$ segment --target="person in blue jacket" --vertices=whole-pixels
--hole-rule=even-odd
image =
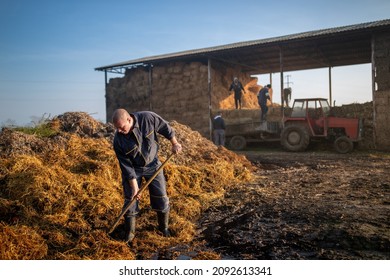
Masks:
[[[226,126],[225,121],[222,116],[222,114],[220,111],[216,113],[218,114],[214,117],[212,124],[213,124],[213,136],[214,144],[218,146],[218,145],[225,146],[225,134]]]
[[[258,94],[258,104],[260,105],[261,111],[261,117],[260,121],[262,122],[266,121],[266,115],[268,111],[267,100],[271,100],[269,93],[269,89],[271,89],[271,85],[269,84],[268,84],[260,90]]]
[[[160,116],[153,112],[147,111],[137,112],[130,114],[124,109],[116,109],[113,114],[113,123],[117,130],[114,137],[113,144],[114,150],[118,160],[122,176],[122,183],[124,194],[124,208],[136,197],[136,203],[124,214],[125,222],[125,241],[129,243],[135,238],[136,216],[139,211],[138,201],[140,197],[135,196],[138,192],[142,179],[149,180],[154,174],[161,164],[158,158],[158,134],[159,134],[171,141],[173,153],[178,153],[182,151],[182,147],[175,137],[175,132],[168,123]],[[157,212],[158,227],[164,236],[171,236],[168,227],[170,205],[166,190],[166,182],[162,170],[148,186],[149,189],[151,208]]]
[[[240,109],[242,108],[241,103],[242,91],[246,92],[240,81],[239,81],[237,77],[234,77],[233,81],[230,86],[229,88],[229,92],[230,91],[234,90],[234,94],[235,106],[236,109]]]

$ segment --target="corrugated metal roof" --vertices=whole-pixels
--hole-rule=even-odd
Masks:
[[[369,48],[371,43],[371,32],[380,31],[390,32],[390,19],[340,27],[324,29],[264,39],[233,43],[224,45],[191,50],[153,56],[145,57],[94,68],[99,71],[133,67],[140,65],[153,64],[165,61],[174,61],[186,59],[197,59],[211,57],[218,60],[229,61],[235,64],[240,64],[247,67],[247,71],[253,71],[258,68],[257,73],[276,71],[278,68],[276,64],[279,59],[279,49],[274,47],[282,46],[286,49],[285,53],[287,66],[286,70],[294,70],[314,68],[329,66],[346,65],[342,63],[348,63],[355,64],[367,62],[367,48]],[[310,59],[305,64],[294,66],[288,66],[288,58],[290,58],[292,63],[305,60],[305,54],[310,53],[315,54],[317,51],[322,54],[318,57],[310,56]],[[351,52],[355,53],[354,57],[349,57],[343,62],[344,56],[351,56]],[[341,61],[333,65],[332,61],[337,59],[338,56]],[[288,45],[292,43],[296,43],[294,49]],[[297,54],[297,49],[301,49],[301,53]],[[317,63],[313,62],[317,59]],[[263,65],[270,65],[267,67]]]

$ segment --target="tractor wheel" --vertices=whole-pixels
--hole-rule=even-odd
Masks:
[[[281,144],[286,150],[294,152],[305,151],[308,146],[310,141],[310,137],[308,132],[306,128],[302,126],[296,126],[292,125],[290,126],[286,126],[283,130],[281,134]]]
[[[246,146],[246,141],[245,137],[237,135],[232,137],[229,143],[230,147],[234,150],[241,150],[245,148]]]
[[[341,136],[336,139],[334,143],[334,147],[337,152],[343,154],[348,153],[352,151],[354,147],[353,142],[346,136]]]

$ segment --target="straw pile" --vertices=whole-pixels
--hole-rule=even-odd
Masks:
[[[243,85],[246,93],[242,92],[242,108],[248,108],[252,109],[255,108],[259,108],[257,99],[257,95],[262,86],[257,84],[257,78],[252,78],[249,82]],[[216,85],[214,88],[215,92],[214,94],[219,97],[220,101],[217,108],[224,109],[231,109],[235,108],[234,91],[228,92],[229,95],[225,97],[227,90],[226,88],[222,87],[222,85]]]
[[[250,163],[245,159],[223,148],[219,148],[209,141],[187,127],[176,122],[172,123],[183,146],[183,153],[174,157],[164,168],[168,186],[168,192],[171,202],[171,231],[175,237],[163,238],[156,229],[157,224],[155,213],[149,209],[148,193],[144,192],[141,201],[141,212],[137,222],[137,237],[130,248],[120,239],[123,228],[121,223],[110,237],[106,233],[121,211],[123,201],[120,171],[111,143],[113,132],[112,126],[99,123],[85,113],[65,113],[50,121],[52,128],[58,132],[54,137],[40,137],[6,129],[0,133],[0,259],[96,259],[100,260],[115,259],[148,259],[165,257],[173,259],[178,256],[171,248],[184,243],[188,251],[195,251],[194,241],[197,220],[203,211],[224,194],[226,188],[239,181],[247,181],[251,179]],[[192,252],[192,259],[218,259],[219,255],[207,250]],[[160,161],[164,160],[170,152],[170,143],[161,137]]]

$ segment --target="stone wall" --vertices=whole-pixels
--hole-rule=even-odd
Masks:
[[[375,81],[375,89],[373,98],[374,104],[375,128],[376,148],[380,150],[390,150],[390,78],[390,35],[375,35],[374,38],[375,39],[374,44],[375,48],[374,50],[375,72],[374,83]]]

